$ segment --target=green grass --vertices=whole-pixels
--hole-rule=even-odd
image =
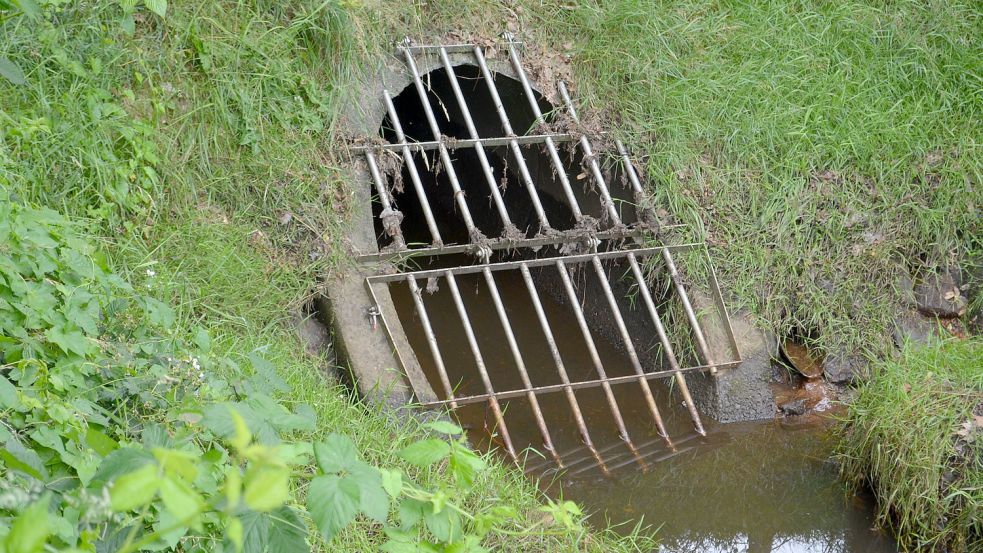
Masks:
[[[907,347],[900,359],[880,364],[874,380],[860,389],[858,397],[851,405],[843,428],[839,454],[842,474],[857,486],[871,486],[878,498],[878,523],[892,529],[904,550],[926,550],[977,551],[983,544],[983,372],[979,361],[983,356],[983,344],[978,340],[947,342],[925,348]]]
[[[30,202],[51,206],[90,226],[120,270],[177,306],[182,328],[207,327],[226,351],[245,353],[262,347],[331,427],[352,435],[375,458],[391,460],[394,446],[418,431],[398,426],[355,402],[304,352],[287,319],[312,293],[317,276],[348,262],[343,242],[353,184],[341,160],[338,133],[346,108],[385,57],[392,42],[407,34],[422,40],[456,33],[489,37],[509,27],[530,43],[530,56],[544,50],[569,51],[582,116],[601,113],[644,160],[652,193],[673,219],[688,223],[708,242],[731,308],[747,308],[766,326],[781,332],[800,327],[816,333],[820,348],[850,347],[883,354],[897,299],[895,275],[955,263],[980,250],[982,71],[980,7],[968,2],[798,2],[778,3],[618,1],[504,3],[478,0],[431,3],[385,2],[255,2],[171,2],[166,21],[144,12],[133,38],[123,33],[115,3],[62,5],[51,22],[16,17],[0,22],[0,52],[26,69],[28,85],[0,84],[0,186]],[[479,503],[508,498],[529,512],[540,496],[530,484],[501,468],[472,500]],[[524,537],[501,544],[518,550],[616,547],[597,534]],[[378,538],[366,523],[340,537],[350,549],[369,548]]]

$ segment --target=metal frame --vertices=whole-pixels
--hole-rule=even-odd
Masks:
[[[442,399],[421,404],[425,407],[451,407],[488,402],[494,415],[497,434],[510,458],[520,461],[510,436],[501,400],[525,397],[530,405],[545,449],[562,469],[564,458],[557,452],[538,400],[544,393],[564,392],[585,446],[606,474],[610,467],[599,450],[593,444],[575,390],[602,387],[619,434],[637,463],[646,468],[649,453],[641,454],[630,436],[611,386],[634,383],[640,386],[657,431],[670,448],[674,448],[651,391],[650,380],[673,377],[699,436],[706,433],[685,379],[685,373],[734,367],[741,363],[741,356],[705,243],[638,247],[650,234],[656,219],[651,207],[642,206],[645,195],[639,176],[623,143],[615,139],[616,157],[627,176],[635,200],[639,224],[625,227],[590,139],[581,133],[546,133],[516,136],[481,47],[473,44],[414,45],[407,39],[395,50],[408,69],[433,140],[409,143],[389,91],[382,93],[397,142],[361,145],[350,148],[365,157],[382,212],[383,226],[392,243],[382,251],[357,257],[360,263],[404,263],[415,257],[470,252],[484,262],[478,265],[375,275],[365,279],[368,294],[377,307],[376,287],[396,282],[407,283],[442,389]],[[440,351],[441,346],[430,320],[418,280],[438,277],[446,281],[485,393],[457,396]],[[483,276],[523,387],[502,392],[494,389],[455,277],[479,273]],[[519,270],[562,383],[538,387],[531,381],[493,273]],[[530,268],[554,266],[598,378],[571,381],[564,365]],[[597,349],[590,326],[568,272],[568,265],[592,266],[633,373],[625,376],[608,376]],[[633,279],[639,289],[644,310],[655,329],[668,369],[646,372],[601,261],[615,259],[627,262],[624,277]],[[701,251],[709,269],[709,287],[732,354],[728,360],[714,359],[672,255],[684,251]],[[643,257],[660,257],[681,304],[696,347],[698,365],[682,366],[672,346],[638,260]],[[459,221],[466,227],[470,243],[444,245],[416,160],[418,155],[434,151],[448,176]],[[401,155],[431,235],[431,245],[406,244],[401,227],[402,216],[379,168],[377,155]],[[539,226],[538,235],[529,239],[513,224],[485,150],[490,147],[507,147],[515,160],[518,174],[526,189]],[[503,228],[501,237],[486,237],[474,222],[450,152],[466,148],[475,150],[493,208]],[[468,132],[468,139],[443,137],[416,61],[417,55],[436,55],[448,79]],[[470,54],[480,70],[503,131],[503,137],[480,137],[448,54]],[[522,150],[522,145],[539,145],[548,154],[554,177],[575,220],[574,228],[559,233],[550,222]],[[583,214],[556,144],[575,142],[602,205],[602,221]],[[590,253],[488,264],[492,252],[557,246],[582,243]],[[510,33],[504,33],[504,47],[538,125],[545,126],[546,120],[519,56],[519,44]],[[387,318],[396,314],[378,313],[399,363],[406,369],[405,356],[413,352],[400,352]],[[564,106],[575,123],[580,118],[564,81],[556,84]],[[427,397],[430,390],[421,390],[412,382],[417,397]],[[598,251],[605,240],[610,251]]]

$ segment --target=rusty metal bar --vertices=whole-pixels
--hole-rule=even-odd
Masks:
[[[443,136],[436,140],[426,141],[408,142],[405,146],[409,147],[413,152],[438,150],[442,145],[450,151],[468,148],[473,148],[478,144],[488,147],[494,147],[509,146],[513,141],[520,145],[544,144],[547,139],[551,139],[556,143],[572,142],[578,139],[575,135],[564,133],[549,133],[518,136],[490,137],[475,139],[458,138]],[[373,144],[369,145],[351,145],[348,150],[354,152],[361,152],[369,149],[378,150],[388,150],[397,151],[403,148],[404,144]]]
[[[555,265],[565,289],[570,305],[587,347],[596,372],[602,380],[601,386],[604,391],[606,398],[622,440],[629,444],[630,448],[635,449],[625,425],[624,420],[605,371],[591,333],[565,265],[562,259],[556,259]]]
[[[401,227],[402,213],[393,209],[388,191],[386,189],[386,184],[381,175],[374,153],[367,150],[365,153],[369,169],[381,204],[383,209],[379,216],[386,233],[393,241],[394,246],[398,249],[405,249],[405,242],[402,234]]]
[[[637,172],[625,146],[621,140],[616,139],[615,144],[620,156],[621,156],[623,165],[631,183],[636,204],[636,208],[640,213],[639,220],[643,221],[647,218],[641,216],[641,213],[647,213],[651,221],[658,221],[653,208],[647,205],[643,205],[645,202],[645,194]]]
[[[515,338],[513,330],[506,312],[495,280],[491,271],[486,266],[483,273],[485,281],[491,292],[491,296],[500,322],[505,332],[508,345],[524,386],[529,390],[526,395],[531,407],[544,443],[544,448],[551,453],[558,464],[562,467],[563,463],[554,447],[552,439],[535,392],[531,391],[533,387],[525,364]]]
[[[414,54],[431,52],[435,50],[444,49],[449,53],[467,53],[473,50],[477,46],[474,44],[460,44],[438,45],[415,45],[404,42],[396,47],[397,52],[405,51],[409,51]],[[521,45],[523,42],[515,42],[515,44]]]
[[[549,349],[562,383],[560,387],[565,393],[584,443],[592,453],[604,471],[607,472],[606,465],[594,446],[589,433],[581,410],[563,362],[551,328],[541,301],[527,264],[521,262],[519,267],[528,292]]]
[[[511,61],[538,124],[545,124],[545,120],[522,64],[515,46],[514,38],[511,33],[504,33],[509,52]],[[553,164],[555,172],[561,183],[564,193],[578,224],[583,218],[582,212],[573,191],[557,148],[551,137],[546,137],[545,144]]]
[[[552,246],[583,242],[587,239],[592,238],[599,240],[622,240],[642,238],[648,236],[646,229],[622,227],[617,229],[611,229],[593,233],[572,229],[555,236],[542,236],[523,240],[521,245],[526,248],[537,248],[541,246]],[[383,252],[359,255],[355,260],[360,263],[367,263],[377,261],[400,260],[431,255],[471,252],[476,246],[472,244],[453,244],[439,247],[413,248],[396,252]],[[516,241],[499,239],[491,239],[483,245],[492,250],[512,250],[517,249]],[[675,228],[681,225],[668,225],[662,229]]]
[[[424,188],[411,151],[406,142],[406,138],[400,121],[389,91],[384,89],[383,93],[384,99],[393,129],[399,142],[405,164],[409,170],[411,181],[419,199],[428,228],[432,238],[432,244],[437,247],[442,246],[443,242],[436,224],[429,200]]]
[[[493,395],[501,400],[525,396],[530,391],[535,392],[538,396],[563,391],[569,386],[573,390],[587,389],[601,386],[605,381],[613,386],[628,383],[637,383],[639,376],[632,374],[622,376],[573,382],[566,384],[560,384],[540,386],[529,389],[524,388],[504,391],[496,391]],[[479,394],[477,395],[456,397],[457,405],[464,405],[487,401],[492,396],[488,394]],[[645,373],[644,378],[650,380],[674,376],[675,370],[665,370]],[[709,369],[710,365],[696,365],[679,369],[684,373],[695,372]],[[421,403],[420,407],[433,407],[449,403],[446,399]],[[717,364],[717,368],[733,368],[740,364],[740,360]]]
[[[468,343],[473,355],[482,381],[487,394],[491,396],[488,400],[494,414],[499,431],[502,437],[509,455],[518,464],[518,458],[514,449],[509,432],[504,419],[500,404],[494,394],[494,390],[481,354],[477,342],[470,320],[465,307],[453,272],[447,269],[444,274],[449,286],[453,300],[464,328]]]
[[[666,333],[663,323],[654,303],[638,262],[634,254],[629,251],[627,258],[639,287],[640,293],[651,319],[670,366],[673,370],[676,381],[688,410],[698,433],[705,436],[705,432],[702,422],[690,393],[685,378],[680,369],[680,365]]]
[[[663,246],[583,254],[565,256],[561,258],[569,263],[588,261],[594,256],[598,256],[601,260],[624,257],[628,250],[639,256],[647,256],[659,253],[664,249],[668,249],[672,251],[688,251],[702,247],[698,244],[687,243],[677,245]],[[524,264],[531,267],[549,265],[553,264],[557,257],[545,257],[540,259],[533,259],[522,261],[514,261],[494,263],[486,265],[493,271],[515,269]],[[403,273],[366,277],[371,282],[381,282],[401,280],[404,275],[411,274],[418,278],[427,278],[435,276],[442,276],[446,269],[431,269]],[[456,275],[470,274],[482,272],[484,265],[469,265],[452,268]]]
[[[473,54],[478,63],[488,90],[491,97],[505,134],[511,138],[509,145],[518,165],[520,175],[527,189],[540,222],[541,232],[548,232],[551,227],[540,200],[538,192],[530,173],[525,159],[500,96],[492,74],[488,67],[480,47],[474,47]],[[579,221],[579,205],[574,213]]]
[[[521,235],[511,220],[494,177],[492,168],[488,160],[484,147],[479,140],[474,148],[479,160],[485,178],[489,187],[494,204],[503,223],[503,237],[516,237]],[[439,54],[444,68],[449,78],[450,83],[471,138],[477,140],[479,136],[453,67],[445,49],[441,48]]]
[[[439,142],[438,149],[444,169],[447,173],[453,190],[455,200],[460,211],[472,242],[477,242],[485,237],[480,230],[475,226],[462,189],[447,148],[440,140],[441,133],[428,98],[427,92],[420,77],[416,64],[409,50],[403,50],[406,63],[412,75],[416,90],[434,139]]]
[[[579,142],[589,166],[592,175],[601,195],[601,200],[614,226],[621,226],[621,220],[598,162],[589,140],[585,135],[581,135]],[[565,83],[562,81],[558,81],[558,87],[562,98],[572,118],[575,122],[579,123],[579,117],[568,93]]]
[[[662,248],[662,255],[678,294],[691,327],[704,363],[711,366],[710,370],[711,374],[716,374],[716,363],[711,355],[701,326],[691,304],[687,293],[679,275],[671,254],[667,248]]]
[[[438,343],[434,332],[425,306],[421,296],[421,291],[413,276],[407,274],[406,278],[417,313],[420,318],[431,354],[447,399],[451,408],[456,409],[458,405],[455,399],[453,388],[450,382],[442,356],[439,350]]]
[[[642,392],[660,435],[672,446],[672,442],[668,434],[663,420],[650,388],[648,380],[644,378],[645,371],[641,364],[622,314],[599,258],[595,256],[592,260],[592,264],[610,308],[616,325],[621,336],[627,354],[635,372],[639,376],[638,382],[642,389]]]

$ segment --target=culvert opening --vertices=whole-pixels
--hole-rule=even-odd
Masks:
[[[601,195],[593,184],[584,154],[573,140],[556,144],[560,170],[541,141],[513,144],[494,142],[482,146],[483,155],[474,146],[449,150],[454,174],[447,170],[439,148],[413,152],[411,168],[400,151],[387,150],[382,167],[391,207],[402,214],[402,240],[411,247],[434,243],[434,234],[429,227],[424,202],[428,204],[442,244],[465,244],[474,239],[466,224],[462,224],[462,211],[452,180],[456,177],[464,202],[476,228],[484,237],[517,239],[572,230],[588,221],[609,219]],[[507,137],[509,129],[519,136],[550,134],[567,119],[557,117],[559,111],[541,94],[533,90],[536,104],[548,124],[540,125],[520,81],[499,73],[493,73],[494,87],[501,102],[502,112],[497,111],[493,92],[478,66],[462,64],[453,67],[462,98],[457,98],[447,69],[438,68],[420,77],[426,93],[426,106],[421,100],[418,89],[412,83],[392,98],[393,111],[383,119],[379,134],[393,145],[401,142],[399,133],[410,143],[450,142]],[[629,226],[637,223],[636,199],[615,158],[596,156],[610,186],[610,195],[621,223]],[[372,205],[379,248],[392,247],[394,240],[385,227],[385,204],[377,194]],[[439,132],[433,132],[427,111],[428,107]],[[417,179],[426,198],[422,200],[413,180]],[[562,179],[566,179],[574,200],[567,195]],[[497,187],[500,203],[491,187]],[[489,163],[487,172],[482,157]]]

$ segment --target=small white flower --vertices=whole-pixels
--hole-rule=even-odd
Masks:
[[[149,268],[146,270],[146,274],[147,276],[152,278],[152,277],[156,276],[156,272],[153,270]]]

